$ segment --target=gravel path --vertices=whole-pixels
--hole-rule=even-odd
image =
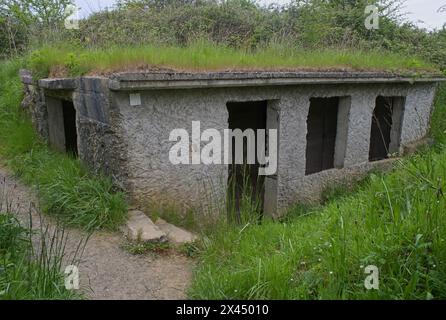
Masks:
[[[186,290],[191,278],[191,272],[193,261],[183,256],[173,254],[164,257],[140,256],[132,255],[122,249],[123,238],[119,233],[95,232],[90,238],[87,244],[79,266],[81,288],[90,299],[172,299],[184,299]],[[5,203],[5,197],[18,214],[20,220],[26,224],[29,220],[30,204],[36,201],[30,189],[18,182],[5,167],[0,164],[0,205]],[[68,232],[67,253],[69,255],[75,252],[79,242],[88,235],[78,230],[70,229]],[[40,215],[33,211],[33,228],[39,228],[40,222]],[[56,224],[49,218],[43,217],[44,225],[48,224],[54,228]]]

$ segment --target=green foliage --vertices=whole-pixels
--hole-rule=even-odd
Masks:
[[[64,277],[61,272],[62,260],[65,254],[65,250],[66,236],[63,231],[55,231],[51,233],[47,230],[41,229],[36,233],[29,228],[22,227],[13,213],[9,212],[5,213],[0,211],[0,300],[57,299],[78,299],[83,297],[76,292],[67,290],[64,285]],[[32,237],[37,236],[40,240],[37,248],[33,247]],[[72,263],[75,263],[76,258],[74,256]],[[3,205],[0,201],[0,209]]]
[[[18,252],[22,249],[24,244],[27,240],[26,229],[22,227],[16,218],[10,214],[6,214],[0,213],[0,256],[5,255],[11,248],[15,248],[13,254]]]
[[[33,47],[37,49],[26,60],[5,62],[0,68],[0,153],[26,182],[37,186],[44,209],[55,214],[67,223],[92,229],[100,227],[116,228],[125,215],[123,195],[115,192],[110,181],[102,177],[93,177],[76,161],[48,150],[36,137],[27,118],[17,111],[21,98],[21,87],[16,75],[19,67],[24,64],[32,68],[38,77],[49,76],[55,69],[64,71],[68,76],[154,66],[185,70],[273,69],[334,69],[433,72],[446,69],[446,29],[428,32],[402,20],[399,0],[377,0],[381,10],[380,29],[371,31],[364,28],[365,5],[376,1],[360,0],[298,0],[286,6],[261,7],[249,0],[215,1],[209,0],[123,0],[117,10],[100,12],[81,22],[80,30],[75,31],[46,27],[46,32],[19,16],[0,14],[0,55],[20,52]],[[289,299],[364,299],[368,298],[407,299],[446,298],[446,228],[445,224],[446,130],[446,92],[443,84],[436,99],[431,132],[437,143],[435,148],[405,159],[391,172],[386,174],[374,173],[352,189],[348,185],[326,191],[326,204],[315,206],[296,205],[281,223],[265,220],[258,224],[252,219],[252,205],[243,206],[240,217],[244,217],[242,227],[220,223],[202,242],[186,250],[192,255],[199,255],[200,261],[190,294],[192,298]],[[366,290],[363,285],[364,266],[375,263],[380,269],[380,291]],[[8,231],[0,235],[8,243],[17,241]],[[137,253],[146,251],[146,246],[130,247]],[[154,214],[176,216],[169,211]]]
[[[103,228],[116,230],[126,219],[127,208],[124,194],[116,190],[110,178],[98,175],[94,176],[77,161],[69,157],[47,149],[43,144],[35,144],[32,149],[23,154],[16,154],[8,161],[9,165],[25,183],[37,187],[41,208],[44,212],[55,216],[69,226],[81,227],[90,230]]]
[[[316,209],[309,215],[300,216],[281,224],[266,220],[260,225],[250,225],[242,229],[228,228],[211,236],[205,243],[205,249],[201,254],[201,261],[189,296],[202,299],[424,299],[429,296],[442,299],[446,298],[446,286],[444,280],[446,276],[446,228],[444,207],[446,203],[441,191],[446,188],[446,152],[417,155],[401,163],[395,171],[387,175],[375,175],[370,177],[370,182],[354,194],[332,202],[320,209]],[[364,287],[364,267],[371,264],[380,267],[380,289],[368,291]]]
[[[25,50],[28,46],[31,38],[36,36],[41,37],[45,34],[56,32],[59,30],[63,21],[66,17],[65,11],[68,5],[73,4],[72,0],[0,0],[0,57],[5,56],[17,55]]]
[[[106,72],[156,67],[161,67],[179,70],[236,70],[305,69],[332,70],[336,69],[343,70],[374,70],[404,72],[438,72],[434,66],[415,57],[374,51],[358,51],[326,49],[316,50],[303,50],[283,44],[276,44],[253,51],[232,48],[221,44],[215,44],[201,39],[185,47],[171,46],[119,47],[107,49],[91,50],[75,49],[77,48],[46,47],[32,53],[29,60],[29,66],[33,72],[41,77],[45,77],[51,74],[51,69],[66,70],[66,76],[82,75],[91,72]]]
[[[442,83],[439,87],[436,98],[435,102],[435,106],[433,114],[431,118],[431,135],[436,141],[438,145],[446,145],[446,84]]]
[[[173,249],[170,243],[165,243],[151,242],[133,241],[128,241],[123,245],[123,249],[134,255],[144,255],[148,254],[159,255],[168,255]]]
[[[205,39],[211,42],[245,50],[253,50],[284,43],[289,47],[302,51],[328,49],[368,52],[393,52],[403,56],[421,56],[424,60],[434,63],[444,70],[446,58],[446,29],[429,32],[405,21],[403,10],[404,0],[338,0],[334,1],[316,0],[297,0],[285,6],[274,5],[263,7],[250,0],[215,1],[211,0],[186,0],[182,1],[160,0],[123,0],[117,9],[99,12],[81,21],[79,30],[67,30],[61,27],[63,10],[70,1],[66,0],[55,1],[40,0],[32,2],[45,9],[51,3],[49,13],[44,10],[24,10],[25,14],[17,18],[13,21],[24,21],[21,28],[16,28],[14,35],[18,39],[16,44],[10,41],[11,36],[8,28],[12,22],[5,17],[16,16],[12,12],[22,12],[7,6],[9,14],[0,14],[0,25],[6,31],[0,34],[0,40],[5,50],[11,53],[20,52],[27,48],[39,48],[43,45],[94,49],[118,47],[133,47],[186,46],[200,39]],[[363,11],[368,4],[378,4],[380,11],[380,26],[378,30],[367,30],[364,25],[367,14]],[[30,0],[19,0],[24,8]],[[75,66],[71,72],[76,73],[83,72]],[[413,67],[418,68],[418,61],[414,61]],[[69,64],[77,61],[63,61]]]
[[[66,155],[48,149],[45,143],[39,140],[27,115],[19,109],[23,89],[18,78],[18,69],[23,62],[16,60],[0,64],[0,155],[23,181],[31,186],[35,186],[40,202],[43,211],[57,217],[67,225],[80,227],[90,230],[101,228],[116,229],[126,220],[127,208],[124,194],[115,188],[110,178],[104,176],[91,174],[80,162]]]
[[[446,133],[445,113],[446,107],[446,96],[443,84],[436,100],[432,134],[437,140],[436,148],[419,153],[403,160],[389,173],[373,173],[355,187],[353,193],[343,187],[328,192],[326,204],[311,207],[298,204],[280,224],[267,219],[260,224],[251,224],[238,227],[221,225],[206,237],[198,247],[200,262],[189,294],[191,298],[207,299],[446,299],[446,200],[444,192],[446,188],[446,150],[444,144]],[[367,290],[364,286],[364,268],[368,265],[376,265],[379,269],[379,290]]]

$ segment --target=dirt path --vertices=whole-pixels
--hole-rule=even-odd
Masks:
[[[185,292],[191,278],[192,261],[184,256],[172,255],[166,257],[134,256],[125,251],[120,247],[123,241],[121,234],[115,233],[96,232],[92,235],[87,244],[79,266],[81,288],[90,299],[178,299],[185,298]],[[22,223],[28,223],[30,203],[37,203],[30,189],[14,179],[8,170],[0,164],[0,198],[5,196],[16,210]],[[73,254],[77,247],[80,240],[88,235],[80,231],[70,229],[67,245],[67,255]],[[39,228],[39,213],[33,213],[33,228]],[[48,218],[44,218],[44,222],[54,226],[56,224]]]

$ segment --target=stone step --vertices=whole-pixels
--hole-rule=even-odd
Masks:
[[[137,210],[129,211],[129,218],[126,224],[123,228],[123,232],[129,239],[133,241],[152,242],[166,242],[168,239],[167,234],[160,229],[157,225],[155,225],[151,219],[141,211]]]
[[[160,218],[156,220],[155,225],[162,231],[166,234],[168,239],[171,243],[178,244],[190,243],[198,239],[198,237],[192,233],[180,228],[173,225],[169,223],[164,220]]]

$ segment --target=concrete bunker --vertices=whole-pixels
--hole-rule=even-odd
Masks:
[[[105,172],[138,203],[150,203],[156,206],[174,206],[182,210],[196,209],[219,214],[219,208],[227,204],[228,182],[238,174],[238,167],[221,163],[172,164],[169,160],[169,152],[174,142],[169,141],[169,135],[173,130],[190,128],[193,121],[200,121],[201,130],[214,129],[219,132],[232,128],[277,129],[277,171],[259,178],[257,173],[262,167],[258,161],[250,167],[249,182],[260,192],[264,215],[275,217],[284,213],[288,207],[298,202],[316,201],[327,186],[358,177],[375,167],[389,163],[388,154],[396,156],[410,145],[422,142],[428,133],[431,111],[438,82],[444,81],[444,77],[437,75],[424,75],[420,77],[376,72],[201,72],[195,73],[179,72],[116,72],[108,76],[81,77],[73,79],[43,79],[36,82],[30,80],[30,75],[21,75],[34,104],[30,110],[36,127],[41,136],[64,151],[74,149],[73,118],[76,117],[77,147],[79,158],[95,170]],[[63,100],[72,101],[75,112],[69,103]],[[68,110],[64,118],[62,110]]]

